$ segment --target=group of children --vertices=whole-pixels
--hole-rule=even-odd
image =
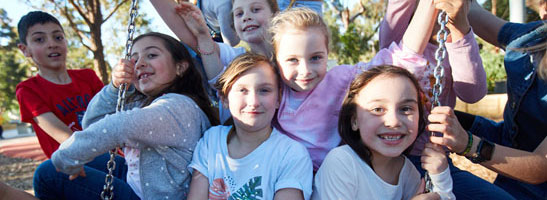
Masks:
[[[19,48],[38,65],[40,74],[18,85],[17,92],[23,120],[33,124],[44,150],[51,149],[47,155],[52,158],[39,166],[34,177],[35,195],[41,199],[97,199],[103,189],[107,151],[116,147],[123,148],[124,158],[118,157],[114,173],[114,195],[116,199],[385,199],[455,199],[459,189],[452,184],[458,179],[442,145],[431,143],[427,130],[445,133],[453,125],[432,117],[454,107],[456,96],[467,102],[479,101],[486,93],[485,73],[467,16],[468,0],[390,1],[380,32],[381,49],[371,62],[337,66],[327,71],[329,36],[328,29],[319,12],[306,8],[289,8],[280,12],[278,3],[273,0],[232,0],[233,28],[238,38],[247,43],[251,50],[213,41],[206,22],[199,8],[188,2],[176,3],[171,0],[150,0],[158,13],[181,41],[161,33],[149,33],[138,36],[134,41],[130,60],[121,60],[113,70],[111,83],[104,86],[90,70],[66,70],[66,44],[61,24],[50,15],[42,12],[31,12],[20,20],[19,28],[21,43]],[[434,59],[437,9],[446,11],[451,20],[448,24],[450,38],[447,44],[448,57],[444,62],[445,73],[440,101],[444,106],[431,109]],[[201,55],[208,83],[216,89],[220,102],[219,109],[213,107],[202,84],[202,76],[193,64],[190,54],[182,42]],[[115,113],[119,84],[129,84],[126,111]],[[420,173],[427,169],[434,187],[431,193],[425,193]],[[72,91],[62,97],[55,91]]]

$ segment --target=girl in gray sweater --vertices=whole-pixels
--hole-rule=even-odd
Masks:
[[[116,199],[185,199],[191,177],[186,168],[191,160],[195,145],[205,130],[218,123],[218,119],[202,86],[199,73],[193,65],[189,53],[182,44],[170,36],[159,33],[148,33],[135,38],[130,60],[121,60],[113,72],[112,83],[104,87],[91,101],[82,122],[84,130],[73,133],[52,156],[51,160],[45,162],[38,167],[34,179],[35,195],[41,199],[98,199],[105,181],[106,170],[83,166],[100,155],[116,147],[120,147],[124,150],[126,165],[119,165],[114,174],[119,174],[114,179],[114,194]],[[129,110],[115,113],[118,88],[121,83],[133,84],[128,91],[129,97],[126,106]]]

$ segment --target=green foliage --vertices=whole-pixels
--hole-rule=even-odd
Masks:
[[[16,85],[27,77],[27,73],[29,72],[30,64],[26,62],[22,54],[18,52],[15,28],[10,26],[11,19],[7,18],[7,13],[4,9],[0,9],[0,41],[2,41],[0,52],[0,113],[4,113],[6,111],[15,111],[18,109],[18,105],[15,94],[15,89]]]
[[[262,177],[260,175],[249,180],[249,182],[244,185],[233,194],[229,197],[229,200],[240,199],[252,200],[257,199],[261,199],[263,196],[263,192],[261,188],[261,181]]]
[[[368,9],[363,10],[361,15],[350,22],[346,30],[341,30],[342,25],[337,14],[331,8],[324,13],[324,18],[331,32],[331,46],[329,55],[329,59],[333,59],[337,61],[338,64],[355,64],[361,61],[368,61],[379,51],[379,42],[377,37],[375,37],[379,30],[379,24],[383,17],[385,4],[381,1],[373,0],[362,0],[363,5]]]
[[[506,80],[507,75],[506,74],[503,61],[504,55],[501,50],[477,37],[478,43],[483,46],[480,50],[480,54],[487,77],[488,92],[494,91],[495,81],[501,81]]]
[[[509,0],[496,0],[496,16],[497,16],[505,20],[509,21],[510,13],[509,4]],[[529,7],[526,7],[526,20],[524,21],[529,22],[536,21],[540,20],[538,13]],[[481,5],[487,10],[492,10],[492,0],[487,0]]]

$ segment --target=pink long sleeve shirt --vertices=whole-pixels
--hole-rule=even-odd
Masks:
[[[479,53],[479,48],[475,39],[472,30],[461,39],[450,43],[446,43],[447,55],[442,64],[444,68],[443,91],[440,97],[440,105],[454,107],[457,97],[463,101],[469,103],[477,102],[485,96],[487,91],[486,76]],[[416,6],[416,0],[389,0],[385,16],[380,26],[380,48],[384,48],[393,42],[397,42],[401,40],[407,28]],[[436,65],[435,54],[438,46],[430,43],[428,43],[424,52],[424,58],[430,63],[424,68],[408,69],[415,75],[431,103],[432,94],[431,90],[435,80],[433,74],[433,69]],[[420,155],[428,139],[428,134],[421,134],[418,138],[413,148],[410,153],[413,155]]]
[[[324,78],[313,90],[304,92],[297,92],[285,85],[283,89],[283,93],[281,103],[274,124],[278,130],[304,145],[308,150],[313,162],[314,172],[318,169],[329,150],[339,145],[341,140],[337,129],[340,108],[350,84],[353,80],[362,70],[366,70],[378,65],[387,64],[409,68],[417,68],[427,66],[427,61],[420,55],[407,48],[403,48],[393,43],[389,48],[383,49],[368,63],[361,62],[355,65],[343,65],[335,67],[326,73]],[[298,106],[293,106],[296,104],[301,104]]]

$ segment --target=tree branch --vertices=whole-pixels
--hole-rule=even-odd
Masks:
[[[74,8],[84,20],[88,25],[91,25],[92,23],[90,19],[88,17],[85,12],[83,12],[79,6],[80,5],[75,5],[77,4],[73,1],[75,0],[69,0],[69,1],[73,6]],[[52,1],[54,0],[50,0]]]
[[[123,0],[123,1],[116,5],[114,9],[108,14],[106,18],[104,18],[103,23],[107,21],[121,6],[122,5],[128,1],[129,0]]]

